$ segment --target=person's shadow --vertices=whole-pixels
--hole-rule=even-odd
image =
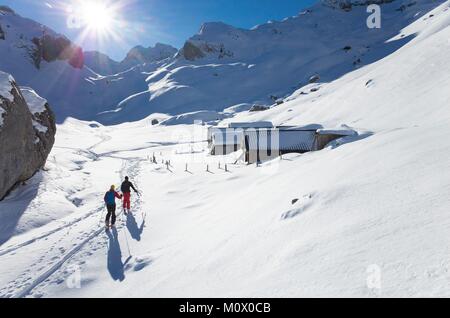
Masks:
[[[127,220],[126,225],[129,232],[131,236],[134,240],[139,241],[141,240],[141,236],[143,232],[145,225],[145,220],[144,218],[141,225],[139,228],[134,216],[130,213],[127,216]]]
[[[109,239],[109,244],[107,264],[108,270],[112,278],[116,281],[122,281],[125,279],[124,268],[124,264],[122,261],[122,254],[118,237],[118,233],[116,227],[107,232]]]

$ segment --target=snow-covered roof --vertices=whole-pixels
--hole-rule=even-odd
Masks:
[[[322,129],[323,127],[322,125],[318,124],[308,124],[310,125],[298,126],[278,126],[277,128],[281,129],[282,130],[315,130]]]
[[[322,128],[317,130],[317,134],[322,135],[335,135],[348,136],[352,136],[357,134],[357,132],[346,125],[341,125],[340,127],[334,128]]]
[[[47,104],[47,100],[39,96],[33,89],[26,87],[21,87],[20,89],[23,96],[27,104],[29,109],[32,114],[38,114],[43,112],[47,110],[46,109],[45,105]]]
[[[270,129],[268,130],[247,131],[243,134],[247,137],[248,142],[246,145],[247,150],[269,150],[296,151],[312,151],[315,139],[315,131],[299,130],[288,130]]]
[[[268,121],[260,121],[256,122],[239,122],[229,123],[228,128],[272,128],[274,127],[272,122]]]

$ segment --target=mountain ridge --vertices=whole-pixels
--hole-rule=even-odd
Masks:
[[[398,37],[404,28],[444,1],[421,0],[412,2],[408,0],[397,0],[383,4],[383,28],[379,30],[369,30],[366,25],[368,14],[363,6],[356,6],[349,10],[343,10],[319,3],[284,21],[266,23],[249,30],[236,28],[220,22],[203,23],[198,33],[192,36],[178,52],[170,48],[167,55],[160,56],[164,60],[133,63],[118,69],[117,63],[104,54],[84,52],[85,67],[77,69],[58,60],[49,62],[44,60],[38,71],[27,61],[12,63],[0,62],[0,69],[14,75],[24,85],[32,87],[52,104],[59,123],[69,117],[85,120],[95,120],[105,124],[112,124],[143,119],[153,113],[164,113],[174,115],[197,111],[219,111],[241,104],[256,104],[270,106],[274,101],[285,98],[299,88],[308,84],[310,79],[314,77],[326,82],[332,81],[349,72],[384,58],[410,41],[415,35]],[[0,40],[0,53],[12,59],[23,59],[23,51],[29,46],[35,47],[30,34],[41,33],[43,26],[24,18],[17,18],[15,29],[22,28],[30,41],[23,43],[19,33],[11,40],[6,29],[6,40]],[[104,63],[104,69],[111,69],[113,74],[108,74],[93,66],[92,59],[98,59]],[[147,49],[138,46],[135,50],[141,56]],[[0,15],[0,26],[6,25],[2,20],[9,15]],[[42,78],[50,79],[51,87]]]

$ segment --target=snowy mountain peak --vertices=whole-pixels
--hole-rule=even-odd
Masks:
[[[84,64],[83,52],[81,48],[74,44],[64,36],[57,33],[47,27],[36,22],[22,17],[16,14],[12,10],[7,7],[0,7],[0,50],[2,53],[2,59],[12,61],[17,61],[17,56],[25,57],[25,63],[33,64],[35,68],[39,69],[43,61],[50,63],[58,60],[67,61],[73,68],[82,68]],[[13,71],[6,68],[7,71]]]
[[[91,51],[85,52],[85,63],[89,68],[102,75],[112,75],[123,72],[141,64],[160,62],[171,57],[175,56],[178,51],[179,50],[167,44],[157,43],[152,47],[145,48],[144,46],[139,45],[131,49],[128,53],[125,59],[120,62],[115,61],[105,54],[97,51]]]
[[[0,14],[5,15],[14,15],[16,14],[14,10],[9,7],[4,5],[0,5]]]
[[[146,48],[142,46],[137,46],[131,49],[124,60],[121,63],[127,65],[132,64],[138,64],[156,62],[172,57],[176,54],[178,50],[172,46],[160,43],[156,43],[154,47],[150,47]]]
[[[237,29],[234,27],[225,23],[221,22],[209,22],[202,24],[202,25],[198,34],[198,35],[206,37],[209,36],[216,36],[216,35],[228,32],[235,32]]]
[[[208,56],[220,59],[233,57],[234,53],[227,48],[234,46],[228,44],[233,43],[244,42],[248,39],[246,35],[248,30],[239,29],[222,22],[209,22],[202,25],[199,32],[188,40],[180,51],[178,55],[183,57],[187,60],[191,60],[191,61]]]

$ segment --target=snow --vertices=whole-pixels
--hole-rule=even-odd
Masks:
[[[448,60],[450,49],[450,16],[447,1],[406,28],[414,31],[415,37],[381,59],[320,84],[320,91],[304,95],[304,87],[291,94],[285,103],[259,113],[243,112],[217,123],[270,121],[276,125],[308,126],[331,131],[355,130],[360,133],[321,151],[288,155],[266,162],[258,167],[239,164],[233,156],[209,156],[203,137],[206,126],[192,125],[192,119],[204,117],[194,114],[174,119],[177,125],[149,125],[149,119],[112,126],[69,119],[58,125],[56,143],[44,170],[0,203],[0,296],[51,297],[335,297],[450,297],[449,273],[450,185],[450,151],[448,106],[450,101],[450,67]],[[133,196],[133,216],[119,218],[117,232],[106,233],[101,229],[104,213],[102,197],[112,183],[118,185],[127,174],[143,193],[142,197]],[[368,284],[378,271],[379,287]],[[79,276],[81,288],[74,287]],[[158,164],[149,160],[155,154]],[[161,162],[171,160],[168,168]]]
[[[33,89],[25,87],[21,87],[20,89],[23,96],[27,104],[30,111],[33,115],[42,113],[46,111],[46,104],[48,103],[47,100],[39,96]]]
[[[317,130],[317,134],[324,135],[330,134],[334,135],[349,136],[353,136],[357,134],[357,132],[351,129],[347,126],[343,125],[342,127],[331,129],[333,128],[322,129],[324,128],[320,129]]]
[[[14,97],[12,94],[13,87],[12,84],[14,82],[14,78],[9,74],[0,71],[0,96],[12,103]]]
[[[13,87],[12,84],[14,82],[14,78],[9,74],[0,71],[0,97],[6,99],[7,101],[12,102],[14,98],[12,94]],[[4,108],[2,108],[1,104],[1,98],[0,101],[0,129],[3,124],[4,119],[3,118],[3,117],[6,112]]]
[[[228,126],[228,128],[273,128],[273,124],[270,122],[266,121],[263,121],[259,122],[231,122]]]
[[[235,112],[246,108],[246,104],[271,105],[277,100],[284,99],[303,86],[306,94],[319,96],[322,83],[329,83],[354,70],[385,58],[415,38],[424,24],[431,25],[435,28],[443,28],[445,24],[436,23],[440,17],[427,18],[426,13],[445,1],[419,0],[402,12],[396,10],[403,4],[411,4],[409,0],[399,0],[383,5],[383,28],[375,32],[366,27],[367,12],[365,6],[358,6],[347,12],[326,7],[319,3],[313,6],[309,12],[283,21],[263,24],[251,30],[240,29],[221,23],[207,23],[189,40],[203,50],[206,57],[192,61],[184,59],[181,54],[165,60],[133,65],[117,74],[101,74],[115,64],[108,57],[95,52],[87,53],[87,60],[105,64],[102,71],[86,67],[81,70],[73,68],[64,61],[42,64],[38,71],[29,56],[34,47],[32,38],[42,33],[42,26],[17,15],[0,16],[1,23],[11,25],[6,41],[0,41],[0,69],[13,74],[20,83],[33,88],[40,96],[44,96],[53,107],[59,123],[70,117],[86,120],[95,120],[104,124],[113,124],[144,119],[153,113],[164,113],[174,116],[198,111]],[[307,85],[309,80],[315,74],[320,75],[320,83]],[[46,28],[49,34],[57,34]],[[350,45],[351,51],[343,50]],[[430,28],[426,32],[438,31]],[[316,93],[309,91],[319,89]]]
[[[32,124],[35,130],[41,133],[44,133],[45,134],[48,130],[49,129],[37,121],[33,119],[32,122]]]
[[[226,118],[230,116],[229,114],[212,111],[199,111],[183,114],[177,115],[167,119],[162,122],[163,125],[185,125],[192,124],[196,122],[206,123],[217,122]]]
[[[232,113],[232,114],[244,111],[246,111],[250,110],[253,105],[245,103],[241,104],[240,104],[229,107],[224,109],[224,112],[227,113]]]

